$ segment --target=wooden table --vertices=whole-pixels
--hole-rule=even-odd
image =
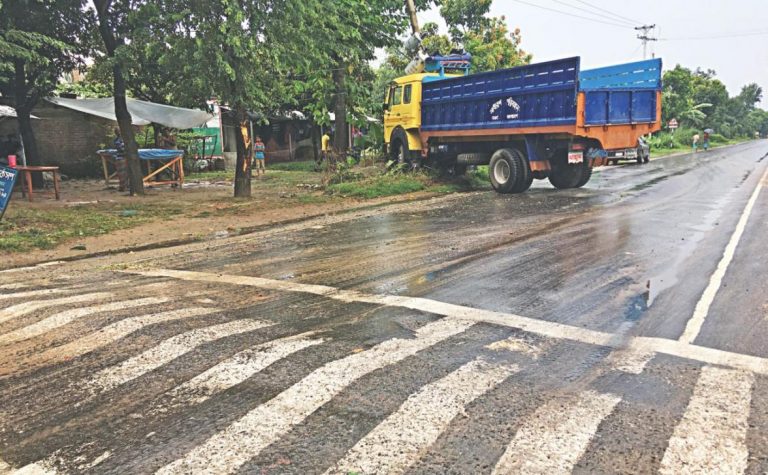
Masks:
[[[22,197],[27,196],[29,201],[32,202],[34,192],[32,184],[32,173],[39,172],[51,172],[53,175],[54,189],[53,193],[56,200],[60,200],[60,175],[58,166],[17,166],[16,168],[20,173],[22,193]],[[49,194],[51,192],[43,192]]]
[[[184,180],[183,157],[183,151],[179,150],[175,157],[149,158],[143,155],[144,149],[139,149],[140,163],[147,163],[147,173],[143,178],[143,182],[145,186],[168,184],[175,185],[182,188]],[[105,150],[101,150],[97,152],[101,159],[103,169],[105,185],[108,186],[117,182],[117,172],[116,157],[112,152]],[[159,180],[157,175],[166,170],[170,171],[171,179],[167,180]],[[154,164],[157,167],[153,169],[153,162],[158,162]],[[112,173],[110,168],[116,170]]]

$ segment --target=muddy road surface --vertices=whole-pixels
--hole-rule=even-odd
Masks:
[[[127,255],[0,272],[0,473],[227,473],[289,474],[489,473],[765,473],[768,469],[768,172],[768,141],[756,141],[720,150],[598,170],[584,189],[556,191],[543,182],[521,196],[477,192],[308,220],[229,239]]]

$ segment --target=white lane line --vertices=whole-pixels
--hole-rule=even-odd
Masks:
[[[751,373],[712,367],[704,367],[682,419],[675,429],[661,463],[660,474],[696,474],[700,473],[743,474],[747,467],[749,454],[746,442],[754,377]]]
[[[679,340],[685,343],[693,343],[700,332],[712,304],[721,286],[727,270],[734,257],[736,249],[743,234],[757,199],[768,176],[768,169],[767,167],[741,215],[734,232],[725,249],[722,257],[717,267],[695,308],[692,316],[687,323],[684,331]]]
[[[324,473],[346,475],[350,473],[383,474],[397,474],[405,472],[412,464],[416,462],[423,451],[433,444],[456,416],[463,412],[466,405],[496,386],[519,369],[516,365],[496,365],[478,359],[464,365],[455,371],[433,383],[428,384],[408,398],[399,409],[388,417],[364,437],[332,468]]]
[[[166,395],[169,399],[162,398],[161,402],[162,406],[149,412],[164,412],[171,408],[183,405],[190,405],[202,403],[214,395],[239,384],[276,362],[294,353],[306,348],[323,343],[324,339],[307,339],[314,332],[310,332],[276,340],[242,351],[219,363],[202,373],[169,391]]]
[[[340,301],[368,303],[419,310],[448,317],[503,326],[525,331],[547,337],[615,348],[631,347],[635,350],[666,354],[682,358],[695,360],[712,365],[719,365],[751,371],[760,374],[768,375],[768,359],[759,357],[704,347],[667,339],[648,337],[627,337],[621,334],[613,334],[511,314],[479,309],[446,303],[423,298],[416,298],[388,295],[378,295],[346,290],[341,290],[326,286],[312,285],[253,277],[164,269],[130,270],[124,272],[131,274],[168,277],[188,281],[195,281],[248,286],[272,290],[280,290],[313,294]]]
[[[558,398],[543,405],[523,423],[492,472],[495,475],[519,473],[548,475],[557,474],[570,474],[574,466],[586,450],[603,419],[609,415],[622,398],[614,395],[598,393],[594,391],[586,391],[572,397]]]
[[[255,320],[236,320],[220,324],[196,329],[177,335],[142,353],[118,364],[104,369],[95,374],[88,384],[95,393],[109,390],[141,376],[187,353],[204,344],[230,336],[264,328],[274,324]]]
[[[36,300],[17,304],[0,310],[0,323],[29,314],[38,310],[59,305],[64,305],[77,303],[81,303],[113,297],[113,293],[103,292],[90,293],[72,296],[45,300]]]
[[[13,268],[9,269],[0,270],[0,274],[6,273],[10,273],[23,272],[34,270],[38,270],[53,266],[59,265],[65,263],[65,261],[50,261],[39,264],[31,266]]]
[[[218,308],[198,307],[186,308],[138,316],[125,319],[106,326],[69,343],[55,347],[34,355],[33,360],[42,362],[64,360],[83,355],[121,339],[150,325],[210,314],[220,312]]]
[[[629,348],[627,349],[619,349],[611,353],[607,358],[607,362],[612,369],[631,374],[641,374],[647,365],[655,356],[655,352],[650,350],[642,350],[640,351]]]
[[[149,297],[138,299],[112,302],[103,304],[72,309],[57,313],[49,317],[35,323],[4,334],[0,335],[0,345],[16,342],[38,336],[82,318],[98,313],[115,311],[142,306],[163,303],[169,301],[169,298],[160,297],[162,298]]]
[[[45,289],[31,290],[12,293],[6,294],[0,294],[0,300],[5,300],[17,298],[22,298],[33,297],[71,292],[71,290],[67,289],[54,288],[52,289]]]
[[[443,319],[425,325],[416,331],[413,339],[390,339],[367,350],[327,363],[269,401],[257,407],[223,430],[217,433],[182,457],[160,469],[157,473],[163,474],[208,473],[231,473],[257,455],[265,448],[297,425],[355,381],[369,373],[402,360],[468,329],[473,323],[449,319]]]

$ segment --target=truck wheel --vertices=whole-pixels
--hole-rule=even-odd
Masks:
[[[584,186],[591,179],[593,168],[587,164],[586,160],[583,164],[581,172],[581,176],[579,180],[575,186],[575,188],[579,188]]]
[[[521,193],[527,191],[530,187],[533,181],[533,176],[527,159],[518,149],[509,149],[513,154],[518,164],[520,174],[516,183],[512,190],[512,193]]]
[[[410,169],[413,165],[412,154],[408,146],[408,140],[405,132],[401,129],[397,129],[392,133],[390,145],[390,159],[394,162],[392,166],[405,166]]]
[[[520,167],[513,150],[509,149],[500,149],[493,154],[490,162],[489,169],[490,181],[495,191],[499,193],[511,193],[520,177]]]
[[[561,165],[554,168],[550,174],[549,179],[550,183],[556,188],[561,189],[575,188],[582,178],[582,170],[583,166],[580,164],[575,165]]]

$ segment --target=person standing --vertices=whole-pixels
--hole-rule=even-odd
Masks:
[[[321,161],[326,161],[328,158],[328,154],[330,151],[331,136],[327,130],[323,135],[321,139]]]
[[[698,151],[698,143],[700,139],[700,137],[698,133],[694,134],[692,139],[693,143],[692,142],[693,151],[696,152]]]
[[[709,132],[705,131],[704,130],[703,137],[703,147],[704,151],[708,151],[709,147],[710,140],[710,136]]]
[[[265,145],[262,141],[260,136],[256,136],[253,146],[254,156],[254,167],[256,171],[256,175],[260,177],[265,175]]]

